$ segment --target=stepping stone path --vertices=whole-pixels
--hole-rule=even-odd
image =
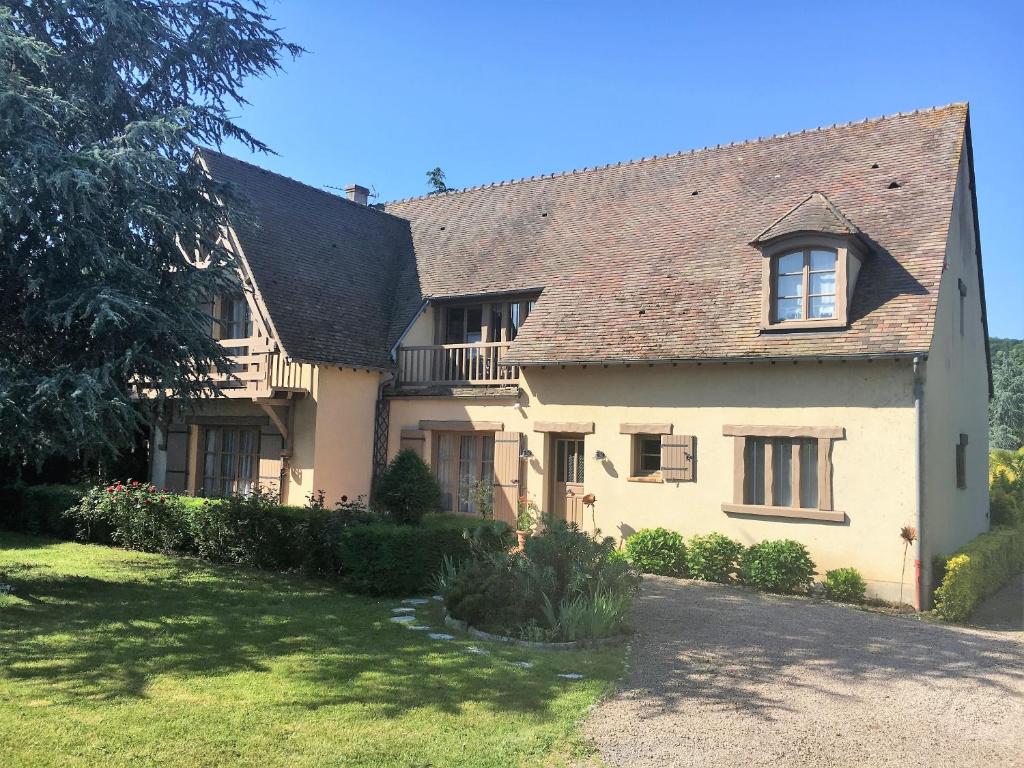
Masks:
[[[432,629],[428,626],[424,625],[406,624],[406,628],[415,631],[426,631]]]
[[[454,639],[453,635],[445,633],[433,633],[433,632],[428,635],[431,639],[436,640],[443,640],[448,641]]]
[[[584,678],[583,674],[575,673],[561,673],[557,675],[560,678],[568,680],[580,680]]]
[[[412,605],[414,606],[425,605],[429,603],[429,600],[424,598],[409,598],[401,600],[404,605]]]
[[[434,595],[433,594],[432,599],[436,601],[442,601],[443,603],[444,597],[441,595]]]
[[[415,613],[415,608],[409,607],[398,607],[392,609],[392,613],[396,614]]]
[[[416,616],[404,614],[391,617],[389,621],[396,623],[407,623],[416,621]]]
[[[465,650],[469,653],[473,654],[482,655],[489,655],[490,652],[485,649],[475,646],[468,646]]]
[[[531,662],[527,661],[515,661],[510,663],[511,665],[519,668],[526,669],[530,669],[535,665]]]

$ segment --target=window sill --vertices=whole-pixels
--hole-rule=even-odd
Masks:
[[[845,522],[846,516],[844,512],[814,509],[728,503],[723,503],[720,508],[726,513],[752,515],[770,517],[781,517],[836,522]]]
[[[627,478],[627,482],[648,483],[662,483],[663,480],[660,474],[658,475],[636,476],[631,476]]]
[[[839,318],[828,318],[830,319],[812,320],[806,320],[780,321],[766,325],[762,324],[760,328],[762,333],[783,332],[794,330],[808,330],[812,329],[821,330],[844,330],[848,327],[848,323]]]

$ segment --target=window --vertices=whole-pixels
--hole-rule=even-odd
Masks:
[[[746,485],[744,489],[743,504],[766,505],[793,508],[818,509],[817,470],[817,441],[813,439],[769,438],[760,437],[747,439],[744,456]]]
[[[205,427],[203,436],[202,491],[204,496],[223,496],[235,493],[247,494],[252,492],[256,484],[259,459],[259,428]]]
[[[526,320],[535,302],[531,301],[495,301],[456,306],[447,306],[443,308],[443,327],[439,336],[445,344],[465,344],[509,342],[515,339],[521,326]]]
[[[836,284],[837,264],[837,254],[836,250],[807,248],[786,253],[775,258],[774,304],[773,315],[774,322],[832,319],[837,318]]]
[[[956,473],[956,485],[958,489],[967,489],[966,466],[966,451],[968,443],[968,434],[960,433],[958,442],[955,447]]]
[[[584,484],[584,439],[560,438],[555,441],[556,465],[556,482],[560,483],[579,484]]]
[[[239,339],[246,339],[252,336],[252,322],[248,303],[244,296],[237,297],[226,297],[221,300],[219,317],[220,339],[228,340]]]
[[[965,327],[965,301],[967,294],[967,289],[963,279],[958,279],[959,307],[959,332],[961,337],[964,337]]]
[[[735,468],[733,502],[722,504],[723,512],[812,519],[840,522],[845,520],[845,513],[834,511],[832,493],[832,470],[831,449],[833,440],[842,438],[846,432],[840,427],[786,427],[725,425],[722,433],[735,439]]]
[[[661,462],[662,448],[660,435],[646,434],[638,434],[633,436],[633,467],[632,476],[637,477],[653,477],[659,474],[661,470]]]
[[[494,485],[494,435],[477,433],[437,432],[435,438],[432,464],[442,491],[441,508],[447,511],[456,511],[468,514],[480,514],[479,501],[476,497],[476,491],[482,481]]]

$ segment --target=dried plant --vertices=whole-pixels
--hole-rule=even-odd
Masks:
[[[911,544],[918,539],[916,529],[912,526],[905,526],[901,528],[900,536],[904,543],[903,563],[902,564],[899,603],[903,605],[903,592],[907,552]]]

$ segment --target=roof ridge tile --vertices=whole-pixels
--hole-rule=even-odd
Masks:
[[[519,177],[477,185],[448,189],[443,192],[442,196],[450,196],[498,186],[504,186],[548,178],[558,178],[588,172],[595,172],[625,165],[636,165],[649,161],[661,160],[688,154],[696,154],[729,148],[753,145],[771,141],[807,135],[824,131],[853,127],[859,125],[947,110],[968,106],[968,102],[961,101],[914,110],[910,112],[899,112],[806,129],[775,134],[724,144],[718,144],[666,153],[660,155],[644,156],[637,159],[614,162],[595,166],[563,170],[537,176]],[[434,192],[385,201],[381,205],[385,206],[425,200],[440,196]]]

